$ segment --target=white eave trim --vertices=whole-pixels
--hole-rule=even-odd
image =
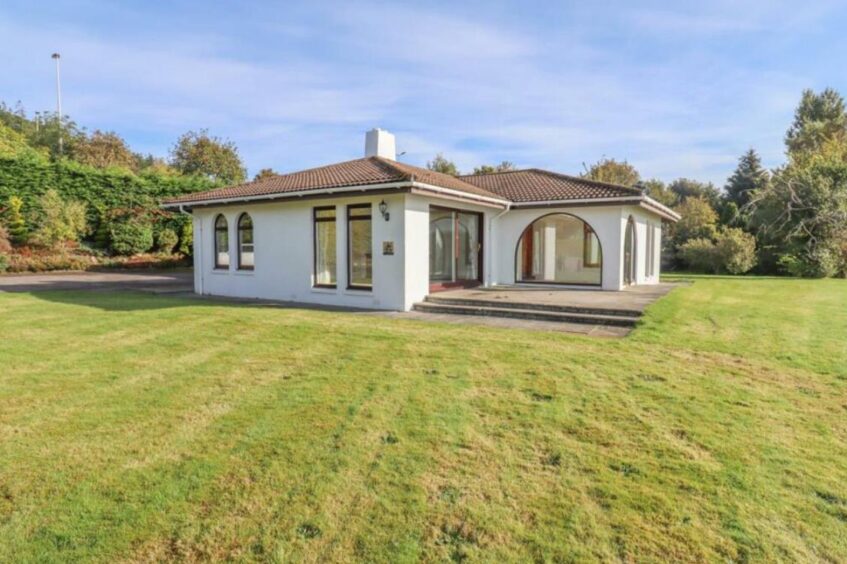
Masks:
[[[493,204],[499,207],[508,207],[512,204],[509,200],[479,195],[463,191],[445,188],[420,182],[412,180],[412,187],[447,195],[458,198]]]
[[[681,215],[663,204],[648,196],[643,196],[642,206],[650,210],[666,219],[673,222],[677,222],[681,219]]]
[[[670,221],[677,222],[681,217],[679,214],[648,196],[640,195],[630,196],[606,198],[593,198],[558,200],[550,200],[523,202],[517,202],[512,204],[512,209],[518,209],[524,207],[566,207],[576,205],[585,205],[596,204],[600,205],[609,204],[637,204]]]

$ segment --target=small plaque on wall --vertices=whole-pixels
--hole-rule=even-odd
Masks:
[[[394,242],[392,241],[383,241],[382,244],[382,254],[385,255],[394,255]]]

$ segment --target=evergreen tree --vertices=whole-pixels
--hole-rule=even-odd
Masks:
[[[769,172],[762,167],[759,155],[751,148],[740,157],[737,167],[725,186],[725,198],[736,206],[739,210],[749,203],[751,195],[755,190],[761,190],[766,187],[770,179]]]
[[[9,200],[9,208],[7,212],[7,223],[9,235],[11,242],[17,245],[23,245],[28,241],[29,233],[22,211],[23,201],[19,196],[12,196]]]
[[[793,123],[787,132],[785,139],[789,156],[793,158],[797,158],[817,151],[828,141],[847,136],[847,116],[844,99],[837,91],[828,88],[819,94],[815,94],[811,89],[804,90],[800,103],[796,109]]]

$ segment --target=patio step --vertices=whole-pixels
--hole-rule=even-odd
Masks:
[[[485,302],[486,305],[467,305],[437,302],[427,299],[427,301],[414,304],[413,309],[416,311],[432,313],[500,317],[555,322],[577,323],[625,327],[634,327],[638,320],[638,316],[572,312],[533,308],[525,309],[510,307],[493,307],[490,302]]]
[[[549,312],[621,317],[638,319],[642,315],[642,311],[631,309],[586,307],[587,306],[570,306],[566,305],[520,302],[498,299],[489,300],[469,298],[462,298],[433,295],[425,296],[425,303],[463,306],[496,308],[502,309],[528,310]]]

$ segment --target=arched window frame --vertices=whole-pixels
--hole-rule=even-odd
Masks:
[[[604,250],[599,237],[589,222],[577,215],[565,212],[558,211],[546,214],[535,218],[522,230],[515,247],[514,258],[514,279],[517,284],[541,284],[567,286],[579,286],[602,287],[605,269],[603,265],[604,257]],[[549,217],[558,215],[564,216],[568,216],[580,221],[584,225],[583,238],[583,261],[585,258],[585,237],[592,233],[596,238],[599,251],[599,262],[594,265],[589,266],[599,268],[600,272],[599,282],[595,283],[537,281],[529,280],[522,280],[521,275],[518,270],[519,262],[519,255],[521,251],[521,243],[526,233],[538,222]]]
[[[252,218],[246,211],[239,216],[237,224],[237,250],[238,270],[245,271],[253,271],[255,267],[255,254],[254,231],[254,226]],[[244,257],[248,252],[254,260],[249,264],[245,264]],[[249,231],[249,240],[245,242],[245,237]],[[249,226],[245,225],[249,221]]]
[[[214,268],[217,270],[229,270],[229,241],[228,222],[224,214],[218,214],[215,219],[214,224],[214,234],[213,238],[214,248]],[[221,260],[222,253],[226,255],[227,259],[225,265]]]

